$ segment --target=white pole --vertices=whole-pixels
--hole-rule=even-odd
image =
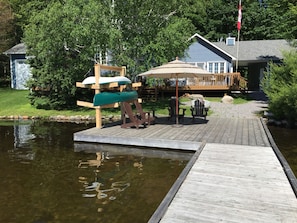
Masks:
[[[239,28],[238,33],[237,45],[237,49],[236,64],[236,73],[238,70],[238,66],[239,52],[239,40],[240,34],[240,30]]]
[[[237,51],[236,66],[236,72],[238,71],[238,67],[239,51],[239,45],[240,33],[241,25],[242,15],[241,0],[239,0],[238,11],[238,17],[237,26],[238,32],[237,47]]]

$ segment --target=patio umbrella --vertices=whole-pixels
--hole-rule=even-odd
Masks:
[[[181,61],[176,58],[176,60],[170,62],[160,66],[156,67],[153,68],[145,72],[138,75],[139,76],[144,77],[165,78],[175,78],[176,80],[176,114],[178,114],[178,78],[194,78],[204,74],[210,74],[209,72],[198,67],[185,62]],[[176,115],[176,123],[178,126],[178,115]]]

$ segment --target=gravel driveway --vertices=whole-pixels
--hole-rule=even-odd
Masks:
[[[263,112],[263,111],[267,110],[268,106],[267,99],[263,93],[259,92],[256,92],[249,95],[253,100],[246,102],[248,103],[240,104],[227,104],[219,102],[210,102],[210,109],[212,113],[209,117],[233,118],[252,118],[259,117],[259,113]]]
[[[213,112],[211,115],[211,117],[234,118],[254,118],[258,116],[256,115],[265,110],[267,110],[267,106],[268,106],[266,101],[259,101],[253,100],[243,104],[226,104],[219,102],[211,102],[211,106],[210,108]]]

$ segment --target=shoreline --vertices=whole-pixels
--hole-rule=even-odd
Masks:
[[[91,115],[84,116],[80,115],[70,116],[63,115],[51,116],[30,116],[22,115],[24,116],[18,115],[11,115],[9,116],[0,116],[0,120],[3,121],[38,121],[36,120],[44,121],[63,122],[75,122],[84,123],[86,122],[91,123],[95,123],[95,116],[89,116]],[[109,120],[113,119],[113,115],[112,117],[103,117],[103,119],[109,119]]]
[[[268,111],[268,105],[267,101],[261,100],[254,100],[243,104],[225,104],[221,102],[211,102],[210,109],[214,112],[209,116],[213,117],[230,118],[251,118],[260,117],[265,120],[266,125],[278,126],[279,127],[287,127],[288,125],[287,121],[283,120],[275,120],[272,115]],[[67,115],[45,116],[39,116],[17,115],[8,115],[6,116],[0,116],[0,121],[38,121],[36,120],[45,121],[59,122],[80,123],[96,123],[96,117],[92,115]],[[102,121],[112,122],[120,120],[120,115],[109,115],[105,116],[102,116]],[[297,125],[297,123],[295,123],[295,128]]]

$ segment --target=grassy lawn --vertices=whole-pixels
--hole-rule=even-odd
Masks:
[[[35,116],[46,117],[62,115],[70,116],[75,115],[82,115],[84,116],[89,115],[94,116],[96,112],[92,109],[87,109],[83,108],[75,110],[66,110],[62,111],[50,110],[37,109],[31,106],[28,98],[29,90],[14,90],[7,88],[0,88],[0,116]]]
[[[248,102],[249,100],[249,99],[242,97],[234,97],[234,101],[233,104],[243,104]],[[205,100],[207,100],[211,102],[219,102],[221,101],[221,97],[205,97]]]
[[[37,116],[46,118],[52,116],[64,115],[67,116],[74,116],[78,115],[85,116],[95,116],[95,110],[81,107],[74,110],[64,110],[62,111],[37,109],[31,106],[29,101],[27,97],[30,91],[26,90],[15,90],[8,88],[0,88],[0,116]],[[168,115],[168,97],[163,99],[159,99],[155,102],[145,101],[143,103],[143,109],[148,111],[152,111],[154,110],[156,114],[161,115]],[[120,115],[120,108],[111,109],[102,109],[102,116],[116,115]],[[242,98],[234,98],[234,104],[246,103],[249,100]],[[206,100],[213,102],[220,102],[221,98],[216,97],[206,97]],[[189,106],[181,106],[187,108],[186,115],[190,115],[190,111]],[[182,98],[181,101],[185,102],[190,100],[186,98]]]

